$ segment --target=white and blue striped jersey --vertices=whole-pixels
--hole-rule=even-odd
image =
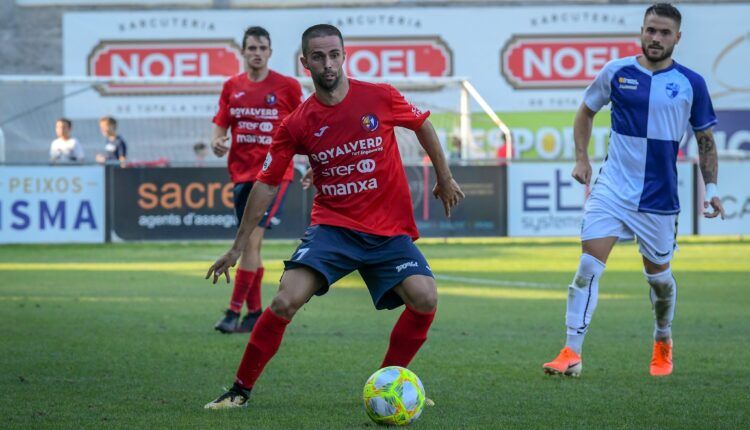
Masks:
[[[687,129],[689,123],[696,132],[714,126],[717,121],[704,79],[697,73],[675,62],[669,67],[654,73],[641,66],[634,56],[612,61],[605,65],[593,82],[585,91],[584,102],[592,111],[597,112],[611,101],[611,132],[608,153],[594,186],[592,192],[615,201],[627,209],[658,214],[677,214],[680,210],[677,189],[677,172],[676,165],[679,143]]]

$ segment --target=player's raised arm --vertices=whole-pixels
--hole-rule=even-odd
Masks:
[[[572,177],[582,184],[589,185],[592,173],[592,170],[588,155],[588,148],[593,126],[593,119],[596,113],[589,108],[586,103],[582,103],[576,114],[574,122],[574,134],[576,163],[572,173]]]
[[[699,152],[699,164],[703,179],[706,186],[706,191],[704,201],[704,209],[708,210],[703,215],[708,218],[714,218],[720,214],[722,221],[725,217],[723,206],[721,201],[717,195],[718,161],[718,155],[711,127],[694,133],[697,141]],[[713,211],[709,212],[709,205]]]
[[[224,274],[228,284],[230,281],[229,268],[234,267],[249,239],[252,231],[258,224],[274,197],[278,187],[256,181],[249,195],[247,206],[244,213],[232,247],[211,266],[207,272],[206,279],[213,275],[213,283],[215,284],[220,276]]]
[[[450,218],[450,211],[465,195],[462,191],[457,183],[453,178],[450,169],[442,151],[438,138],[434,129],[429,120],[425,120],[421,126],[415,131],[417,138],[429,157],[434,167],[438,181],[433,189],[433,194],[436,198],[440,198],[444,206],[446,216]]]

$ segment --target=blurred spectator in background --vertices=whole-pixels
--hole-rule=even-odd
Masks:
[[[57,138],[52,141],[50,148],[50,162],[54,164],[77,163],[82,163],[84,159],[84,153],[81,145],[75,138],[71,137],[72,122],[68,119],[64,118],[60,118],[56,121],[55,128]]]
[[[122,137],[117,134],[117,122],[113,117],[105,116],[100,119],[99,123],[101,132],[105,138],[105,153],[96,154],[96,162],[104,164],[110,164],[119,163],[121,167],[125,167],[126,161],[127,148],[126,143]]]
[[[193,149],[195,154],[195,167],[203,167],[205,164],[205,159],[208,154],[208,146],[203,142],[198,142],[193,145]]]

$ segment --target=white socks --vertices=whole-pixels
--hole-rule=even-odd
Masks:
[[[568,286],[568,293],[566,319],[567,333],[566,346],[581,354],[583,341],[598,301],[598,282],[606,266],[593,256],[583,253],[580,258],[579,267],[572,284]]]
[[[655,318],[654,341],[668,341],[671,337],[671,324],[674,317],[677,289],[677,285],[670,268],[663,272],[656,274],[652,274],[644,273],[651,287],[650,292],[650,296],[654,312]]]

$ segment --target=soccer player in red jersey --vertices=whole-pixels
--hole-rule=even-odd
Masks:
[[[314,199],[311,222],[299,246],[285,265],[278,293],[259,319],[253,331],[239,367],[233,387],[206,406],[209,410],[245,406],[252,388],[266,365],[278,350],[286,327],[299,308],[313,296],[326,294],[331,284],[357,269],[367,285],[376,309],[392,309],[406,305],[390,336],[390,343],[381,367],[394,365],[407,367],[425,340],[437,307],[436,284],[426,260],[412,241],[418,238],[409,190],[393,127],[400,126],[412,129],[435,166],[437,181],[432,194],[442,200],[447,216],[464,195],[452,176],[433,128],[427,118],[430,114],[409,104],[391,85],[366,83],[346,78],[342,70],[345,55],[341,33],[335,26],[321,24],[309,28],[302,34],[302,65],[311,72],[316,92],[282,122],[249,199],[249,203],[232,248],[212,265],[206,276],[215,282],[223,273],[229,282],[228,270],[236,261],[249,237],[252,228],[273,196],[289,161],[296,154],[308,154],[317,191]]]
[[[213,121],[212,151],[221,158],[228,152],[228,168],[231,179],[234,183],[233,197],[236,215],[241,220],[250,193],[273,140],[273,135],[283,119],[287,116],[301,103],[302,95],[301,88],[296,79],[282,75],[268,68],[268,61],[272,52],[269,32],[258,26],[246,29],[243,38],[243,52],[246,62],[246,71],[232,77],[225,82],[220,98],[218,111]],[[277,192],[264,208],[265,212],[262,218],[256,221],[256,225],[243,245],[229,307],[222,318],[215,324],[215,329],[224,333],[250,332],[261,313],[261,286],[264,270],[261,259],[260,250],[265,230],[279,223],[280,210],[286,190],[293,179],[293,166],[290,159],[286,166]],[[243,303],[246,303],[248,312],[240,323],[239,318]],[[231,147],[226,144],[230,138],[226,132],[231,128]]]

